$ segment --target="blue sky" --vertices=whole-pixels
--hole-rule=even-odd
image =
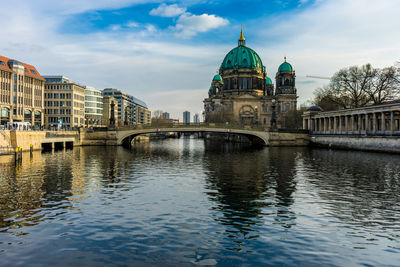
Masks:
[[[392,65],[399,60],[400,20],[396,19],[400,4],[399,0],[265,0],[245,1],[199,0],[177,1],[115,0],[66,0],[6,1],[0,0],[2,8],[0,12],[0,33],[3,37],[0,43],[0,54],[35,65],[41,74],[62,74],[80,83],[102,89],[108,87],[119,88],[145,101],[152,110],[160,109],[170,112],[176,118],[181,118],[184,110],[201,113],[203,106],[202,101],[206,96],[212,77],[227,52],[237,45],[241,24],[243,24],[247,45],[255,50],[261,57],[269,75],[273,78],[285,55],[296,70],[299,104],[312,98],[314,90],[323,85],[327,80],[307,79],[307,75],[331,76],[340,68],[368,63],[380,67]]]

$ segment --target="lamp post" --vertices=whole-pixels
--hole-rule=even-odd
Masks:
[[[271,124],[271,128],[270,126],[271,131],[273,131],[277,130],[276,121],[276,100],[274,99],[272,99],[272,109]]]

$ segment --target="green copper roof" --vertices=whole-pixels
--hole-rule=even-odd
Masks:
[[[264,69],[261,58],[259,56],[254,50],[245,46],[238,46],[231,50],[225,57],[220,67],[220,71],[228,69],[238,69],[242,68],[255,69]]]
[[[213,88],[212,87],[211,85],[209,89],[211,92]]]
[[[213,81],[222,81],[222,77],[218,74],[217,74],[213,77]]]
[[[266,80],[266,84],[268,85],[272,85],[273,83],[270,77],[267,77]]]
[[[289,72],[293,71],[293,69],[291,65],[290,63],[289,65],[289,63],[285,61],[285,62],[280,65],[278,71],[278,72],[285,71],[291,71]]]

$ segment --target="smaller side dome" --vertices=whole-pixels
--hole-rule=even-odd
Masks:
[[[271,78],[269,77],[267,77],[266,80],[266,84],[268,85],[272,85],[273,83]]]
[[[213,81],[222,81],[222,77],[218,74],[217,74],[213,77]]]
[[[212,86],[210,86],[209,91],[212,91],[213,90]]]
[[[293,68],[291,64],[286,61],[286,57],[284,57],[284,62],[279,66],[278,71],[278,72],[282,72],[286,71],[291,72],[293,71]]]
[[[320,107],[316,105],[314,106],[310,106],[312,107],[307,108],[307,111],[322,111],[324,110]]]

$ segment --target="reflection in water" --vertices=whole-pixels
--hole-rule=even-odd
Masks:
[[[251,146],[226,144],[220,148],[212,142],[205,145],[207,151],[204,155],[204,167],[207,171],[208,192],[209,198],[219,204],[214,208],[222,212],[223,218],[216,218],[221,224],[229,226],[226,231],[229,238],[233,239],[237,246],[233,248],[241,252],[247,239],[259,238],[260,233],[255,226],[261,226],[264,222],[264,216],[274,216],[276,223],[284,227],[290,227],[295,223],[296,215],[289,209],[293,201],[292,195],[296,187],[294,179],[296,172],[294,163],[298,150],[283,149],[258,150]]]
[[[400,198],[400,156],[394,155],[299,148],[254,148],[247,145],[218,143],[187,138],[146,143],[139,143],[129,150],[118,147],[87,147],[43,154],[35,152],[32,158],[24,154],[22,165],[15,168],[12,157],[0,157],[0,265],[34,265],[98,265],[173,266],[211,265],[230,266],[321,265],[396,265],[400,254]]]
[[[310,169],[306,174],[308,182],[314,187],[319,196],[326,204],[324,213],[340,220],[341,227],[350,228],[350,234],[358,237],[362,236],[371,241],[376,241],[376,239],[369,237],[369,231],[376,232],[380,232],[379,236],[384,237],[392,241],[398,240],[400,232],[400,221],[397,219],[400,212],[400,173],[399,156],[388,154],[319,150],[313,150],[305,160]],[[365,247],[361,243],[359,247]],[[390,228],[392,231],[385,231]]]

